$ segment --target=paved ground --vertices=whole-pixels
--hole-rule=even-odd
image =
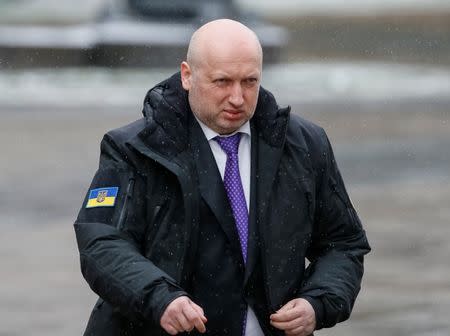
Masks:
[[[411,105],[404,101],[396,105],[356,103],[293,106],[309,118],[319,122],[326,128],[334,144],[336,154],[353,200],[365,224],[374,251],[367,259],[366,274],[362,292],[357,302],[352,319],[330,331],[322,331],[317,335],[350,336],[356,335],[441,336],[450,335],[450,322],[447,315],[450,310],[450,270],[448,261],[450,257],[450,203],[450,122],[448,104],[423,103]],[[1,107],[0,140],[0,220],[2,231],[0,238],[0,336],[32,335],[37,336],[73,336],[81,334],[95,297],[81,278],[72,224],[97,163],[98,145],[103,132],[133,119],[139,113],[134,107],[127,111],[93,109],[31,108],[9,108]]]

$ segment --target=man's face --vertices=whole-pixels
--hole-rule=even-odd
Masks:
[[[183,87],[189,91],[189,101],[191,109],[198,118],[209,127],[220,134],[229,134],[235,131],[253,116],[256,108],[261,78],[261,61],[256,57],[226,57],[209,57],[199,65],[191,66],[183,62],[181,69]]]

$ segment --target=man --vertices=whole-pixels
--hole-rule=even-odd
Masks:
[[[262,71],[262,49],[255,34],[246,26],[231,20],[216,20],[204,25],[192,36],[186,61],[181,64],[181,72],[162,82],[149,91],[144,102],[144,118],[106,134],[102,142],[100,164],[75,224],[83,275],[91,287],[100,297],[91,315],[85,335],[174,335],[186,332],[216,335],[310,335],[315,330],[333,325],[348,318],[359,290],[363,271],[363,257],[370,249],[363,229],[347,194],[326,135],[321,128],[291,113],[289,108],[279,108],[273,96],[260,86]],[[305,257],[311,262],[305,269]]]

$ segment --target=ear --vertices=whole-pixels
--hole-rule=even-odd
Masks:
[[[189,91],[190,87],[191,87],[192,73],[191,69],[189,65],[186,61],[183,61],[181,64],[181,77],[182,85],[185,90]]]

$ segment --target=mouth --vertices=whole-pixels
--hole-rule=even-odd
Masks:
[[[224,110],[224,115],[226,119],[233,120],[237,120],[241,119],[242,115],[243,115],[243,111],[239,110],[227,109]]]
[[[231,114],[239,114],[244,112],[242,110],[228,109],[224,109],[224,112]]]

